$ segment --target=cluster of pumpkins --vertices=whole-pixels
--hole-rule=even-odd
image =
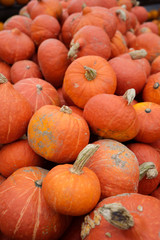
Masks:
[[[160,236],[160,120],[160,38],[158,26],[155,21],[148,21],[150,16],[146,9],[135,0],[31,0],[20,9],[19,14],[13,16],[6,20],[0,33],[0,211],[0,240],[104,240],[109,239],[118,240],[158,240]]]

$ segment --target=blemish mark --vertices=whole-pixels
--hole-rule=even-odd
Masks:
[[[141,212],[143,211],[143,206],[139,205],[138,204],[137,210]]]
[[[105,233],[105,236],[109,237],[110,238],[111,238],[111,234],[112,233],[109,232]]]
[[[78,88],[79,86],[79,84],[75,83],[74,84],[74,88]]]

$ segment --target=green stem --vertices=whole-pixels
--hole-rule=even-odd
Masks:
[[[60,109],[60,111],[66,113],[71,114],[72,113],[72,109],[65,105],[63,105]]]
[[[96,78],[97,74],[96,70],[92,68],[85,66],[84,67],[85,71],[86,69],[85,75],[86,79],[90,81],[90,80],[94,80]]]
[[[154,163],[152,162],[145,162],[139,166],[140,175],[139,176],[139,181],[140,181],[145,177],[148,179],[152,179],[156,177],[157,177],[158,173],[158,172]]]

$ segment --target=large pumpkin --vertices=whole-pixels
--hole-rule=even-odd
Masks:
[[[139,130],[139,124],[137,115],[135,110],[131,104],[131,98],[133,101],[133,94],[135,97],[135,91],[132,89],[126,92],[123,96],[119,96],[112,94],[99,94],[89,99],[84,108],[83,115],[87,121],[92,131],[97,135],[103,138],[111,138],[123,142],[133,139],[137,134]]]
[[[100,202],[92,212],[88,215],[85,218],[81,228],[81,240],[89,240],[110,239],[115,240],[119,239],[122,240],[138,240],[142,239],[149,240],[157,240],[159,237],[160,222],[159,219],[160,211],[160,207],[159,200],[153,197],[136,193],[126,194],[118,195],[111,197],[106,198]]]
[[[90,136],[89,128],[84,118],[77,114],[73,112],[69,107],[65,106],[60,107],[53,105],[47,105],[42,107],[37,111],[35,113],[31,119],[29,123],[28,130],[28,140],[30,145],[35,152],[43,157],[48,160],[59,163],[66,163],[74,161],[78,155],[81,150],[88,144],[89,140],[89,134]]]
[[[85,165],[87,167],[96,173],[100,181],[101,187],[101,198],[112,196],[123,193],[130,192],[138,192],[139,176],[139,166],[138,161],[134,153],[128,148],[123,144],[117,141],[109,139],[102,139],[104,140],[99,140],[92,143],[100,145],[99,149],[95,153],[87,162]]]
[[[26,133],[29,121],[32,115],[32,110],[30,105],[24,96],[23,96],[18,92],[14,89],[13,85],[1,74],[0,75],[0,110],[1,108],[0,115],[0,143],[3,144],[9,143],[14,141],[18,139],[24,135]]]
[[[0,185],[0,228],[1,232],[11,239],[18,240],[37,240],[41,239],[50,240],[58,240],[68,226],[70,222],[70,217],[62,215],[52,210],[47,204],[42,193],[41,189],[43,182],[43,180],[48,172],[47,170],[41,168],[35,167],[25,167],[17,170]]]
[[[66,99],[67,101],[67,97],[76,105],[81,108],[84,108],[85,105],[90,98],[96,95],[101,93],[114,94],[115,90],[116,90],[117,82],[116,75],[109,63],[103,58],[99,56],[83,56],[73,61],[67,69],[64,76],[63,85],[62,89],[67,96],[66,95]]]

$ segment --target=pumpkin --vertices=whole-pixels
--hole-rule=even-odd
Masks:
[[[69,107],[73,112],[78,114],[83,117],[83,110],[75,106],[69,106]]]
[[[160,56],[157,56],[153,61],[151,64],[151,74],[155,74],[159,72],[160,72]]]
[[[2,61],[0,61],[0,73],[1,73],[7,78],[10,83],[11,81],[11,66],[8,64]]]
[[[30,37],[31,26],[32,22],[31,18],[25,16],[19,15],[13,15],[4,22],[4,30],[10,30],[16,28],[17,28],[22,32],[26,34]]]
[[[100,183],[98,178],[94,172],[84,166],[90,156],[92,156],[98,148],[100,146],[92,144],[89,144],[80,152],[76,160],[73,165],[69,164],[58,165],[51,169],[46,176],[43,182],[42,188],[42,192],[47,203],[51,208],[58,212],[62,214],[74,216],[78,216],[86,214],[92,210],[95,207],[99,200],[101,192]]]
[[[83,7],[87,6],[91,7],[95,6],[99,6],[107,8],[111,8],[112,7],[117,6],[117,4],[116,0],[88,0],[82,1],[84,0],[73,0],[69,1],[69,2],[67,7],[69,15],[76,12],[81,12],[83,8]]]
[[[0,174],[0,184],[2,184],[2,182],[3,182],[7,179],[5,177]]]
[[[117,85],[115,93],[118,95],[123,95],[128,89],[133,88],[135,89],[137,95],[138,94],[139,94],[143,88],[146,82],[146,73],[139,62],[136,61],[136,59],[140,58],[144,58],[146,55],[147,54],[145,50],[144,50],[137,51],[132,51],[128,53],[120,55],[109,60],[109,62],[111,66],[115,72],[117,77]]]
[[[38,48],[38,51],[37,56],[39,65],[43,75],[46,81],[50,82],[55,88],[58,88],[62,86],[63,78],[66,70],[70,62],[67,58],[68,50],[65,46],[60,40],[56,39],[47,39],[42,42]]]
[[[142,96],[144,101],[147,102],[153,102],[159,104],[160,104],[160,72],[153,74],[148,77],[147,82],[142,92]]]
[[[0,228],[1,232],[11,239],[20,240],[24,240],[33,239],[37,240],[45,238],[47,240],[58,240],[63,233],[69,225],[71,221],[71,217],[65,216],[58,213],[52,210],[47,204],[45,200],[41,190],[45,176],[47,175],[48,171],[42,168],[36,167],[24,167],[17,170],[3,182],[0,186]],[[9,217],[10,221],[7,220]]]
[[[108,35],[109,38],[111,39],[114,35],[116,31],[116,18],[109,10],[109,9],[102,7],[87,7],[87,6],[83,8],[82,12],[78,13],[74,13],[69,16],[64,23],[62,27],[62,39],[65,45],[68,47],[73,37],[73,36],[78,30],[86,25],[92,25],[103,28]]]
[[[83,115],[90,127],[93,132],[97,135],[103,138],[109,138],[114,139],[118,141],[123,142],[133,139],[137,134],[139,130],[139,124],[137,115],[135,110],[131,104],[130,104],[134,98],[135,94],[134,89],[129,89],[123,96],[119,96],[112,94],[99,94],[89,99],[84,108]]]
[[[27,79],[23,79],[14,84],[14,88],[27,99],[30,104],[32,108],[33,113],[35,112],[43,106],[46,105],[55,105],[59,106],[60,104],[60,102],[58,94],[56,89],[49,83],[41,79],[37,78],[25,78]]]
[[[139,122],[139,129],[138,133],[135,138],[136,141],[144,143],[151,143],[157,141],[160,137],[160,124],[159,120],[160,114],[160,105],[155,103],[149,102],[140,102],[134,105],[133,106],[136,111]]]
[[[70,44],[70,48],[68,53],[68,57],[72,59],[70,60],[75,60],[76,58],[88,55],[97,55],[102,57],[108,60],[111,54],[111,43],[109,38],[107,34],[102,28],[95,26],[90,25],[86,25],[76,32],[73,37]]]
[[[135,14],[138,19],[139,22],[142,23],[148,20],[148,13],[147,9],[143,6],[134,6],[133,8],[132,6],[131,12]]]
[[[29,123],[28,130],[28,140],[31,147],[36,153],[48,160],[59,163],[66,163],[74,161],[78,155],[81,150],[87,145],[89,141],[89,137],[90,133],[88,125],[83,117],[73,112],[69,107],[65,106],[60,107],[53,105],[45,105],[35,112]]]
[[[29,145],[27,139],[21,139],[23,140],[18,140],[12,143],[7,144],[3,146],[0,150],[0,172],[3,176],[7,178],[8,177],[16,170],[22,167],[31,166],[37,166],[42,167],[44,164],[44,162],[40,156],[35,153]]]
[[[140,167],[140,181],[138,187],[138,192],[142,194],[149,194],[156,189],[160,181],[160,156],[156,149],[151,146],[147,144],[141,143],[129,143],[131,144],[127,144],[127,146],[136,156],[138,160]],[[146,168],[149,166],[149,168],[146,172],[145,170],[145,177],[144,174],[144,168]],[[150,162],[152,162],[152,166],[150,163]],[[146,164],[147,164],[149,165],[145,165]]]
[[[30,32],[31,32],[31,37],[34,42],[36,45],[40,45],[40,43],[47,39],[52,38],[58,38],[58,37],[60,30],[60,25],[57,19],[56,18],[46,14],[43,14],[39,15],[35,18],[32,21]]]
[[[64,97],[67,102],[67,97],[77,106],[83,109],[85,105],[90,98],[96,95],[101,93],[114,94],[116,87],[117,81],[115,73],[110,65],[107,60],[99,56],[95,56],[89,55],[90,56],[85,56],[78,58],[71,63],[67,69],[64,77],[63,84],[62,88],[65,93],[67,96],[66,98],[64,94]]]
[[[62,11],[62,7],[59,0],[32,0],[28,2],[27,6],[27,10],[31,18],[32,19],[33,19],[39,15],[44,14],[46,14],[54,17],[58,19],[61,17]]]
[[[160,208],[159,200],[151,196],[144,195],[136,193],[130,193],[132,194],[125,193],[127,194],[118,195],[111,197],[106,198],[102,200],[90,214],[86,216],[82,224],[81,231],[81,240],[95,240],[111,238],[113,240],[121,239],[126,240],[135,240],[146,239],[144,240],[159,239],[159,232],[160,224],[159,220]],[[152,222],[152,228],[149,226]]]
[[[29,121],[32,115],[32,110],[30,105],[26,99],[19,93],[15,90],[12,84],[1,74],[0,75],[0,110],[1,108],[0,115],[0,144],[5,144],[10,143],[18,139],[26,133]]]
[[[154,33],[158,35],[158,28],[157,24],[153,23],[155,22],[149,21],[151,22],[145,22],[140,25],[140,28],[147,27],[148,28]]]
[[[85,166],[95,172],[99,179],[101,187],[101,199],[123,193],[138,192],[139,176],[139,166],[138,161],[134,153],[127,147],[123,144],[117,141],[110,139],[102,139],[91,143],[101,145],[97,151],[87,162]]]
[[[2,60],[9,64],[12,64],[17,61],[31,58],[35,51],[35,47],[33,42],[29,36],[22,32],[17,28],[12,28],[14,29],[0,31],[0,43],[1,41],[0,48],[0,55]]]
[[[23,79],[32,77],[33,78],[42,78],[42,74],[40,70],[39,65],[34,62],[30,60],[19,60],[21,61],[17,61],[12,65],[10,70],[11,80],[12,83],[15,83]]]
[[[137,36],[141,34],[147,33],[151,33],[152,32],[150,28],[146,27],[139,27],[136,31],[136,36]]]
[[[128,49],[126,41],[124,37],[121,32],[117,30],[115,34],[111,40],[111,55],[110,57],[111,59],[115,57],[128,52]]]
[[[147,53],[146,59],[151,63],[159,54],[160,56],[160,36],[159,36],[156,34],[151,32],[147,32],[149,33],[141,34],[130,41],[129,47],[131,47],[138,50],[139,49],[144,49],[148,52]],[[152,44],[149,43],[153,42],[152,43]]]

